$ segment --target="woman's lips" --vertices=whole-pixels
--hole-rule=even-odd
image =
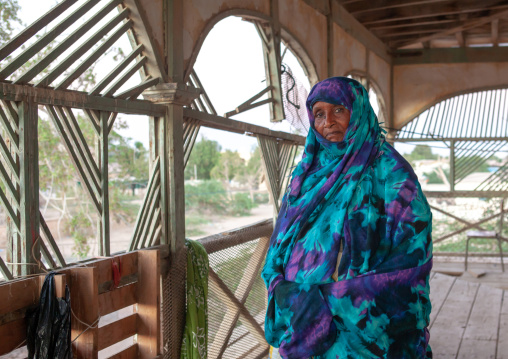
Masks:
[[[326,138],[331,137],[329,136],[342,135],[342,132],[340,131],[335,131],[333,132],[327,133],[325,137]]]

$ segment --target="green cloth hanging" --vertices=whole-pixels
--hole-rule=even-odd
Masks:
[[[187,270],[186,293],[187,300],[186,323],[182,342],[181,359],[203,359],[207,358],[208,341],[208,311],[207,307],[208,287],[208,273],[209,265],[207,252],[200,242],[192,240],[186,240],[186,245],[188,250],[187,259]]]

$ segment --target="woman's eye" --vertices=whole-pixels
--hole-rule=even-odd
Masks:
[[[341,113],[344,112],[344,109],[340,107],[336,108],[335,112],[337,113]]]
[[[323,112],[318,112],[317,114],[316,112],[315,118],[322,118],[323,116]]]

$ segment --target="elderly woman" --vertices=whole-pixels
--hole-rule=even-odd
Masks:
[[[285,358],[432,358],[428,328],[431,307],[429,296],[429,275],[432,265],[431,212],[411,166],[385,139],[368,99],[368,94],[361,84],[350,78],[336,77],[322,81],[313,87],[306,103],[310,121],[310,127],[302,159],[294,171],[275,226],[262,275],[268,290],[268,305],[265,324],[266,339]]]

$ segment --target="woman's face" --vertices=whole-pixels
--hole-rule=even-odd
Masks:
[[[343,140],[350,121],[350,111],[345,107],[341,105],[336,105],[324,102],[316,102],[312,108],[313,114],[315,121],[314,126],[317,132],[326,139],[332,142],[339,142]]]

